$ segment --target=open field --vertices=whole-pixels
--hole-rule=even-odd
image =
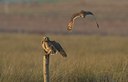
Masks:
[[[51,82],[128,82],[128,37],[114,36],[109,36],[93,35],[89,36],[77,35],[69,35],[71,36],[63,35],[47,35],[50,36],[52,40],[56,40],[59,41],[66,51],[69,57],[65,58],[64,59],[61,55],[57,55],[51,56],[50,65],[50,78]],[[41,40],[42,36],[41,35],[17,34],[0,34],[0,82],[43,82],[43,77],[42,73],[43,69],[42,64],[42,57],[44,53],[42,51],[41,44]]]
[[[59,41],[67,52],[68,56],[67,58],[63,58],[61,55],[57,55],[51,56],[50,63],[50,78],[51,82],[128,82],[128,23],[128,0],[43,0],[43,4],[38,2],[32,3],[26,2],[28,3],[0,3],[0,82],[43,82],[43,73],[42,57],[44,53],[41,47],[41,38],[42,38],[41,34],[45,34],[51,37],[51,39]],[[81,10],[88,10],[93,12],[96,16],[98,22],[101,28],[97,30],[94,19],[90,16],[86,17],[86,19],[79,18],[80,21],[76,20],[75,25],[72,32],[66,32],[67,24],[72,14]],[[15,1],[21,1],[19,0],[8,0],[12,2]],[[32,0],[35,1],[37,0]]]

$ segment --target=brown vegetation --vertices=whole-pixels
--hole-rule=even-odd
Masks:
[[[68,57],[64,58],[58,54],[59,55],[54,55],[50,56],[50,78],[51,82],[128,82],[128,48],[127,43],[128,45],[128,38],[126,37],[114,36],[79,36],[73,35],[69,36],[63,35],[54,35],[56,36],[50,35],[51,39],[55,39],[55,40],[59,41],[64,48],[67,53]],[[44,53],[41,47],[41,42],[42,36],[36,35],[16,34],[0,34],[0,82],[43,82],[43,66],[42,61]]]

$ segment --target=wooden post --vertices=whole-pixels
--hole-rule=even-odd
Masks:
[[[50,82],[49,77],[49,59],[50,55],[44,55],[43,58],[43,72],[44,82]]]

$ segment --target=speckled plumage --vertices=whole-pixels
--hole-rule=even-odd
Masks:
[[[63,48],[62,47],[59,43],[55,41],[51,41],[48,37],[43,37],[42,43],[42,47],[44,50],[46,54],[46,55],[50,55],[55,54],[58,52],[64,57],[67,57],[67,55]]]

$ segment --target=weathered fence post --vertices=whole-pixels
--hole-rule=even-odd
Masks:
[[[50,82],[50,81],[49,78],[50,80],[49,75],[49,61],[50,57],[49,59],[50,55],[44,55],[43,58],[43,72],[44,82]]]

